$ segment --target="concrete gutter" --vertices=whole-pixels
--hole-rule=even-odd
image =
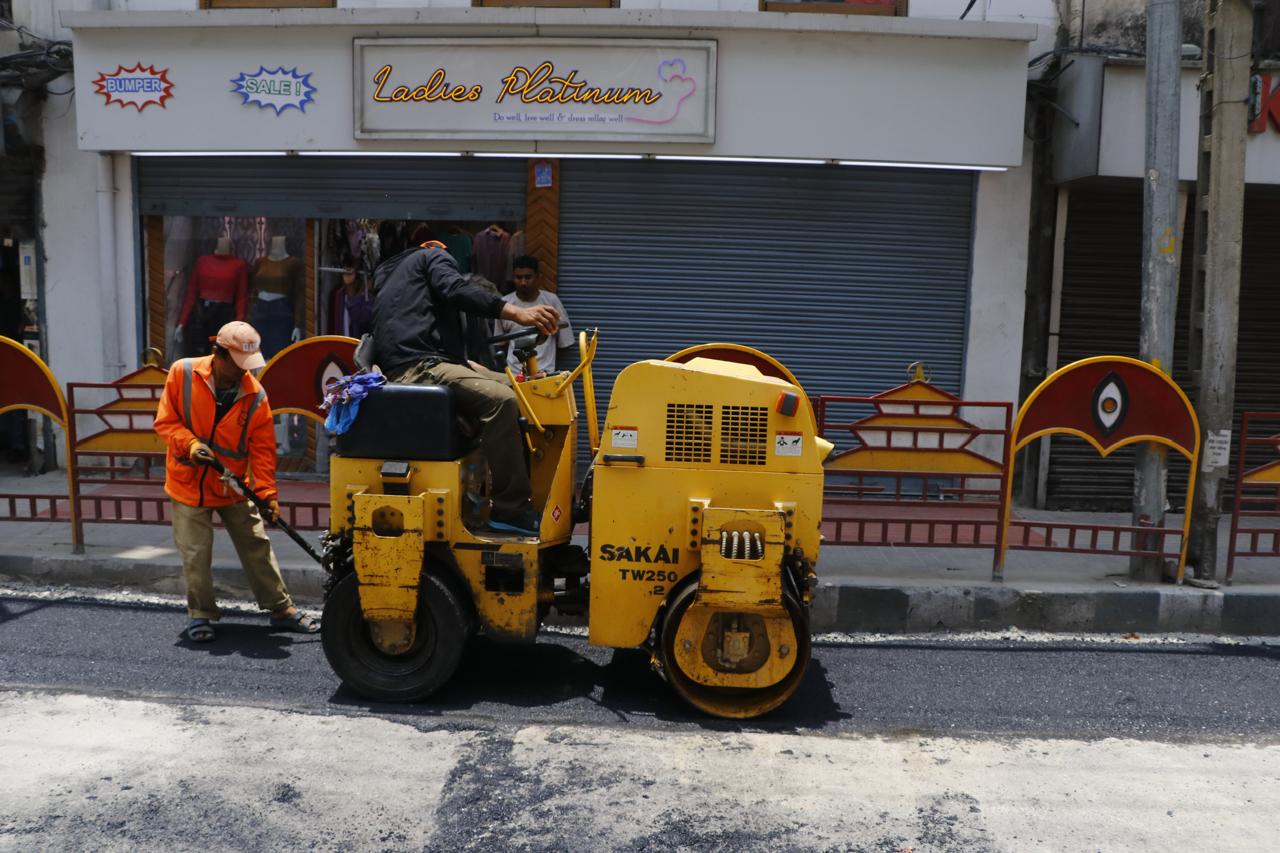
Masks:
[[[1042,589],[1013,587],[996,584],[969,586],[910,584],[882,586],[848,583],[819,587],[812,610],[813,631],[905,633],[982,631],[1014,629],[1055,632],[1120,633],[1200,633],[1214,635],[1280,635],[1280,594],[1273,592],[1220,591],[1168,586],[1137,586],[1123,590],[1081,586]]]
[[[133,591],[184,595],[185,589],[180,566],[170,562],[102,556],[91,546],[85,555],[59,554],[0,554],[0,579],[24,583],[54,586],[68,586],[107,590],[129,589]],[[324,572],[316,565],[282,563],[280,569],[288,590],[297,603],[308,606],[319,606],[323,599]],[[215,560],[213,571],[215,590],[219,596],[254,600],[245,576],[238,564],[220,563]]]
[[[1135,585],[1122,589],[1109,584],[1069,583],[1018,586],[1010,584],[942,583],[913,580],[891,583],[880,580],[845,579],[818,587],[811,613],[814,633],[843,632],[913,633],[987,631],[1015,628],[1030,631],[1089,633],[1192,633],[1214,635],[1280,636],[1280,588],[1269,587],[1262,590],[1209,590],[1161,585]],[[0,579],[26,583],[183,594],[184,588],[179,567],[174,562],[95,555],[93,546],[87,555],[0,554]],[[322,601],[324,574],[315,564],[291,561],[280,564],[287,585],[298,604],[317,608]],[[220,596],[253,599],[238,563],[214,563],[214,581]],[[549,622],[559,625],[585,625],[583,618],[554,616]]]

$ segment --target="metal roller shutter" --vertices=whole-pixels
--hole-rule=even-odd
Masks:
[[[1236,427],[1240,426],[1238,414],[1245,410],[1261,410],[1280,411],[1280,382],[1277,378],[1277,364],[1280,360],[1280,340],[1277,336],[1277,320],[1280,316],[1280,219],[1280,187],[1257,187],[1249,189],[1246,195],[1242,251],[1241,300],[1236,381]]]
[[[138,157],[139,210],[144,214],[173,215],[250,215],[331,218],[362,217],[419,220],[481,220],[522,221],[525,214],[526,160],[505,158],[359,157],[178,157]]]
[[[1063,279],[1058,367],[1088,356],[1108,354],[1138,357],[1142,256],[1142,187],[1135,182],[1125,186],[1071,190],[1069,201]],[[1274,236],[1280,228],[1280,194],[1275,189],[1249,188],[1245,206],[1241,301],[1235,403],[1234,443],[1237,439],[1241,412],[1247,409],[1280,411],[1280,385],[1275,380],[1274,366],[1280,353],[1275,334],[1275,318],[1280,315],[1280,247]],[[1050,508],[1128,509],[1132,503],[1133,451],[1127,448],[1104,460],[1082,440],[1057,436],[1052,441],[1047,496]],[[1184,236],[1175,340],[1174,380],[1189,390],[1187,339],[1193,236],[1189,229]],[[1168,500],[1179,509],[1186,493],[1187,464],[1175,453],[1171,457]]]
[[[1138,357],[1142,255],[1142,187],[1125,187],[1112,189],[1084,191],[1073,188],[1069,198],[1061,302],[1058,368],[1085,357],[1108,354]],[[1133,489],[1133,450],[1127,447],[1104,460],[1085,441],[1069,437],[1053,437],[1051,443],[1046,503],[1053,508],[1062,507],[1123,510],[1131,504]],[[1185,335],[1178,334],[1174,342],[1185,342]],[[1180,295],[1189,290],[1186,284],[1180,287]],[[1174,362],[1185,363],[1185,357]]]
[[[974,178],[970,173],[822,166],[654,161],[566,160],[562,165],[559,289],[575,328],[600,327],[602,334],[595,375],[602,414],[617,371],[635,360],[664,357],[693,344],[717,341],[745,344],[762,349],[789,367],[809,393],[874,394],[904,382],[909,362],[925,360],[937,385],[959,393],[963,367],[969,288]]]

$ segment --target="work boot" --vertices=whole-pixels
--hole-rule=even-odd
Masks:
[[[526,503],[522,508],[510,515],[492,515],[488,525],[493,530],[512,533],[528,537],[538,537],[540,526],[540,515],[534,508],[531,503]]]

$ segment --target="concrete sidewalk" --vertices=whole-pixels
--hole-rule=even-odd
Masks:
[[[1233,586],[1214,590],[1166,584],[1135,584],[1127,578],[1127,558],[1086,556],[1046,552],[1010,551],[1002,582],[991,581],[991,549],[826,546],[817,565],[821,581],[812,610],[814,631],[914,632],[1019,629],[1078,632],[1183,632],[1243,635],[1280,635],[1280,558],[1238,559]],[[180,563],[168,525],[87,524],[85,554],[73,554],[68,523],[0,522],[0,578],[24,582],[183,594]],[[283,533],[270,532],[286,582],[300,604],[319,604],[324,572]],[[215,580],[220,591],[243,599],[249,593],[228,537],[215,535]],[[1129,518],[1120,514],[1017,511],[1021,519],[1126,524]],[[55,492],[66,485],[59,474],[33,478],[0,477],[0,491]],[[1220,539],[1224,555],[1230,519],[1224,519]],[[305,532],[308,539],[318,543],[318,532]]]

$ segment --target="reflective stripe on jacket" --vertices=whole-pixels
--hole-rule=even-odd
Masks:
[[[272,415],[265,391],[255,377],[247,373],[243,376],[236,400],[214,429],[216,402],[212,372],[212,356],[177,361],[170,367],[154,423],[155,429],[167,444],[165,491],[172,499],[190,506],[223,506],[244,500],[225,484],[213,469],[190,461],[188,451],[192,441],[197,439],[208,445],[228,470],[244,478],[252,471],[252,478],[247,480],[261,498],[269,499],[277,497],[275,478],[277,456]]]

